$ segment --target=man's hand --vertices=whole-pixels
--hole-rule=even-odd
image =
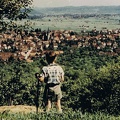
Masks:
[[[40,74],[39,73],[35,73],[35,76],[38,80],[40,78]]]
[[[39,74],[40,73],[35,73],[35,77],[42,82],[44,81],[44,77]]]

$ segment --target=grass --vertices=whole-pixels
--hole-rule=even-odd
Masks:
[[[120,24],[119,22],[120,16],[112,16],[111,14],[111,16],[104,18],[106,17],[100,17],[102,18],[96,17],[83,18],[79,19],[73,19],[66,17],[67,18],[57,17],[45,17],[41,19],[30,20],[31,23],[32,21],[32,25],[30,22],[31,27],[36,28],[41,28],[43,30],[48,30],[48,28],[51,30],[73,30],[79,33],[82,30],[90,30],[94,29],[101,30],[104,28],[111,29],[111,30],[113,29],[120,28]],[[28,20],[25,20],[21,21],[17,21],[18,24],[25,24],[23,23],[27,21]]]
[[[25,114],[19,113],[13,114],[11,113],[12,114],[8,113],[0,114],[0,116],[1,120],[120,120],[120,116],[118,117],[112,116],[102,113],[97,113],[93,114],[87,113],[83,114],[79,111],[69,111],[65,112],[61,114],[53,113],[54,112],[48,113],[37,113],[39,114],[33,113]]]

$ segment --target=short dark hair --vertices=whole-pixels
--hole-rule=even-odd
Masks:
[[[50,52],[46,53],[46,59],[48,63],[48,64],[52,63],[55,59],[57,55],[56,54],[54,51],[48,51]]]

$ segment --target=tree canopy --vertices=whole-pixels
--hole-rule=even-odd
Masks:
[[[27,17],[29,12],[31,11],[31,7],[33,0],[1,0],[0,3],[0,19],[3,19],[5,17],[9,19],[18,19],[16,18],[20,19],[25,18]]]

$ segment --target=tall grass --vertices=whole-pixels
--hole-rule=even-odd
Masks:
[[[7,113],[7,112],[2,114],[1,112],[0,116],[1,120],[120,120],[120,116],[117,117],[108,115],[103,113],[97,113],[93,114],[87,113],[84,114],[79,111],[67,111],[65,112],[61,113],[63,114],[53,113],[55,112],[47,113],[37,113],[39,114],[33,113],[26,114],[20,113]]]

